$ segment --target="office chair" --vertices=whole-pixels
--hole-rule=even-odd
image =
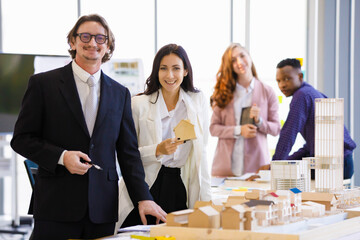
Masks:
[[[24,160],[24,164],[26,169],[32,189],[34,190],[36,174],[37,174],[38,166],[38,165],[30,160],[26,159],[28,160]]]
[[[27,159],[23,161],[26,169],[32,189],[34,191],[36,176],[38,169],[38,165],[30,160]],[[34,199],[33,192],[32,191],[32,194],[29,206],[28,213],[29,214],[33,214],[33,197]],[[33,233],[31,233],[29,240],[32,240],[33,238]]]
[[[20,226],[15,226],[13,222],[11,226],[4,229],[0,229],[0,238],[2,238],[2,234],[12,234],[12,235],[16,234],[20,234],[24,236],[29,232],[20,228],[18,228],[22,225],[31,225],[32,223],[32,218],[30,219],[27,217],[20,217]],[[37,172],[38,166],[37,164],[29,160],[25,160],[24,163],[31,185],[32,189],[34,190],[35,181]],[[29,207],[28,214],[32,214],[33,212],[33,194],[31,197],[31,201]],[[32,234],[31,235],[29,239],[33,239]]]
[[[32,189],[34,191],[36,175],[38,170],[38,165],[32,161],[27,159],[23,161],[25,162],[24,163]],[[33,194],[32,192],[31,200],[28,211],[28,214],[33,214]]]

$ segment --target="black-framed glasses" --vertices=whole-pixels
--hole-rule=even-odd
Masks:
[[[99,44],[104,44],[108,38],[108,36],[101,34],[93,35],[89,33],[78,33],[80,34],[76,34],[76,36],[79,36],[80,40],[85,43],[89,43],[91,40],[93,36],[95,38],[95,42]]]

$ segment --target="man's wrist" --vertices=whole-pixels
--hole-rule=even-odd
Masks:
[[[64,150],[61,155],[58,162],[59,165],[63,165],[64,167],[64,156],[66,151],[67,153],[67,150]]]

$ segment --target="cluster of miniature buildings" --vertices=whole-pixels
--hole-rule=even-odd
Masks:
[[[169,213],[167,217],[167,226],[191,227],[202,228],[215,228],[245,230],[255,230],[272,225],[282,225],[301,220],[305,218],[319,217],[337,213],[337,202],[336,195],[331,193],[321,193],[301,192],[299,189],[295,188],[290,190],[279,190],[275,191],[255,189],[251,191],[247,191],[235,196],[229,196],[226,202],[221,205],[215,205],[212,201],[207,202],[197,201],[194,208]]]
[[[305,218],[320,217],[326,214],[335,214],[343,209],[360,205],[360,188],[350,189],[343,189],[343,142],[344,138],[343,105],[343,99],[315,99],[315,157],[289,161],[287,160],[271,161],[271,190],[255,190],[243,192],[236,196],[229,196],[226,202],[221,205],[216,205],[212,202],[197,202],[194,208],[175,212],[167,215],[167,226],[182,226],[202,228],[216,228],[246,230],[254,230],[272,225],[282,225],[301,220]],[[315,192],[311,188],[310,169],[315,169]]]
[[[343,209],[350,206],[359,205],[360,201],[360,188],[353,191],[347,191],[345,199],[343,194],[339,195],[334,193],[318,192],[302,192],[296,188],[288,190],[278,190],[274,191],[268,190],[254,189],[251,191],[242,191],[233,196],[229,196],[226,201],[220,205],[216,205],[211,201],[207,202],[201,201],[196,202],[194,209],[188,209],[174,212],[167,214],[167,226],[203,228],[247,230],[253,231],[265,227],[273,225],[282,225],[303,220],[309,218],[315,218],[330,215],[337,214],[343,211]]]
[[[242,191],[237,193],[237,195],[229,196],[226,201],[220,205],[216,205],[211,201],[207,202],[201,201],[196,202],[194,209],[188,209],[174,212],[167,214],[167,226],[225,229],[250,230],[256,230],[273,225],[282,225],[303,220],[307,218],[315,218],[330,215],[337,214],[347,207],[352,207],[360,204],[360,189],[358,188],[352,190],[346,189],[344,194],[320,192],[302,192],[296,188],[288,190],[275,190],[277,191],[268,190],[254,189],[250,191]]]

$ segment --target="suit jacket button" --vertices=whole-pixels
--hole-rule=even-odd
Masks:
[[[90,149],[93,149],[94,148],[94,144],[91,144],[90,147]]]

